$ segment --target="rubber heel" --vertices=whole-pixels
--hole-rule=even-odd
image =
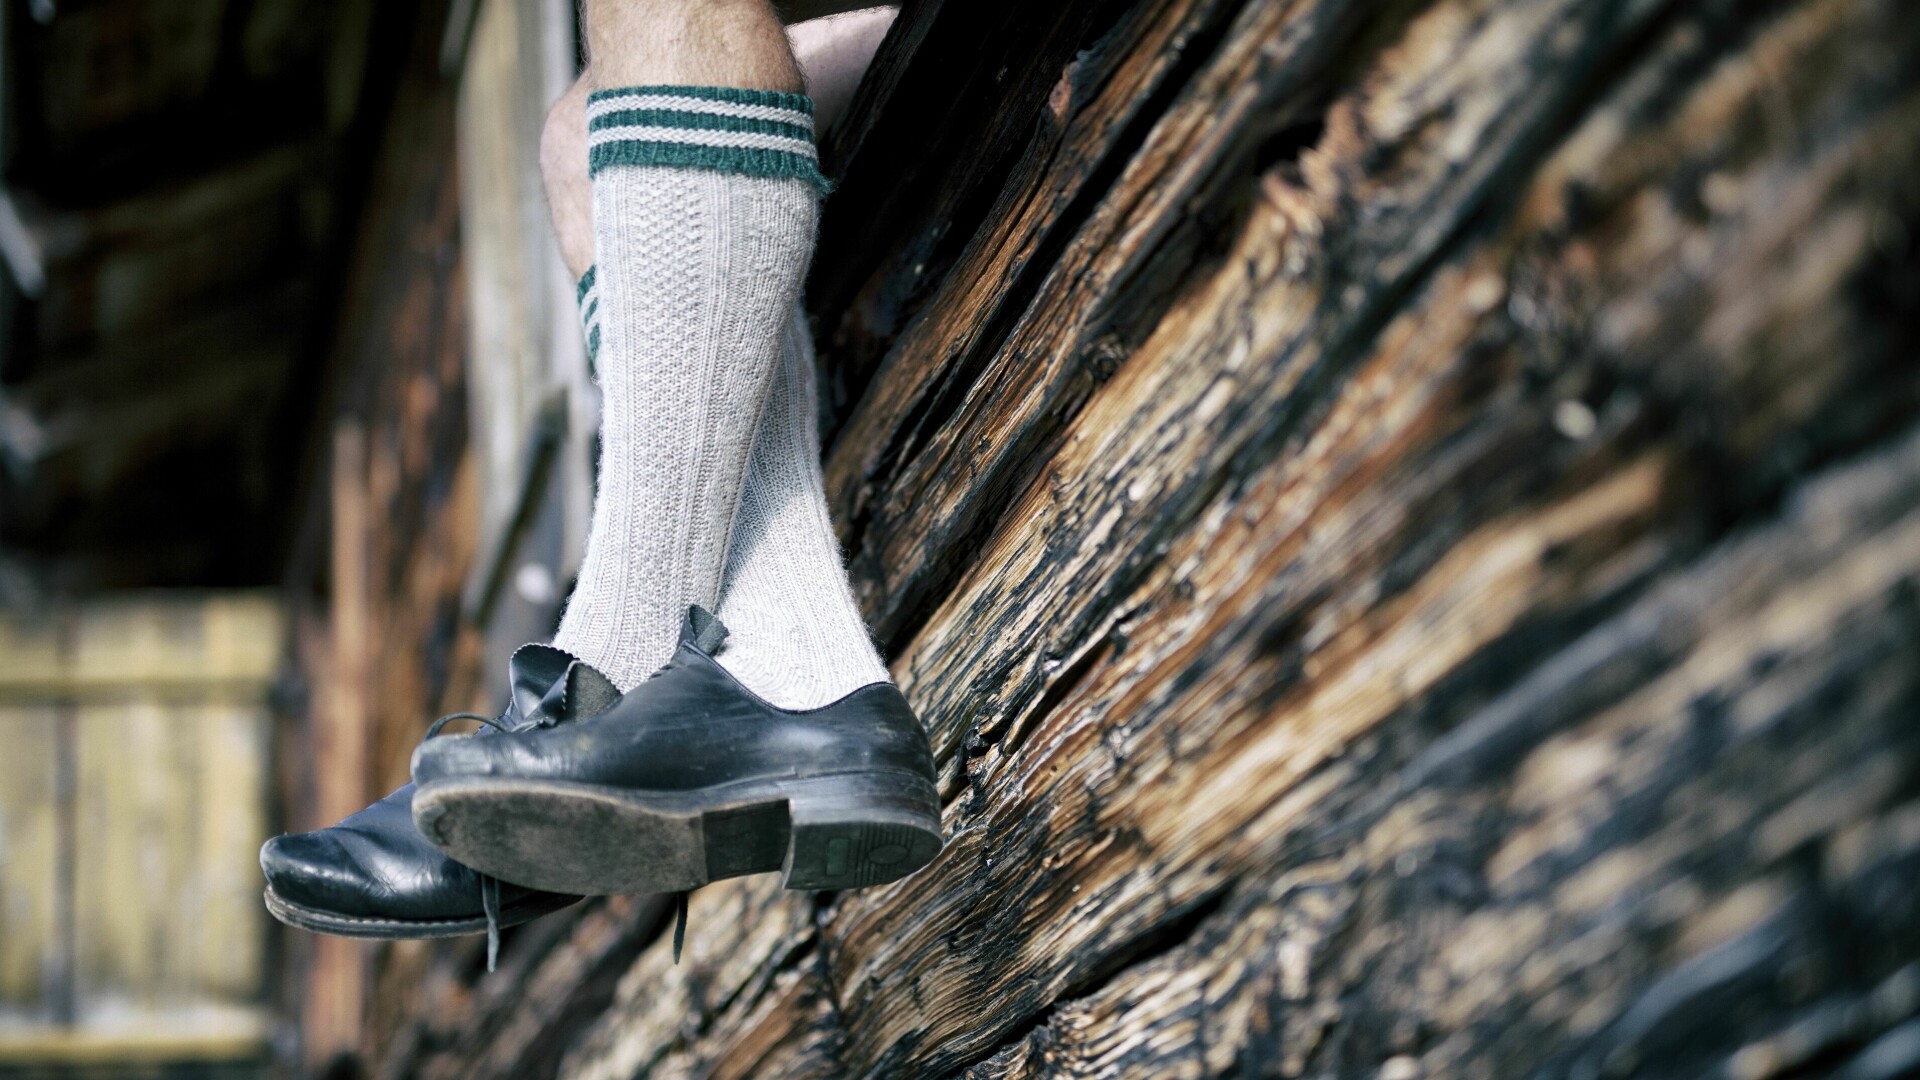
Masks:
[[[923,777],[904,774],[871,774],[818,779],[789,793],[790,839],[783,867],[786,888],[809,890],[840,890],[882,884],[896,880],[928,864],[942,847],[938,798],[932,783]]]

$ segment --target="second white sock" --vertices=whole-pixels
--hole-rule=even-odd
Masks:
[[[817,423],[813,347],[803,315],[797,310],[789,324],[778,371],[752,454],[750,470],[728,558],[718,615],[731,634],[717,660],[745,685],[771,703],[790,710],[826,706],[862,686],[890,680],[851,591],[824,494]]]

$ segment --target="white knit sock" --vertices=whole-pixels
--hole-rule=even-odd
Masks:
[[[890,674],[872,643],[849,584],[825,499],[819,452],[813,345],[802,313],[797,309],[784,337],[780,363],[761,418],[724,571],[717,614],[730,633],[717,660],[758,695],[785,709],[809,709],[828,704],[863,686],[890,680]],[[600,336],[591,268],[579,288],[583,332],[593,356]]]
[[[790,323],[774,387],[752,453],[750,470],[728,557],[718,615],[730,634],[717,660],[745,685],[773,704],[792,710],[827,705],[864,685],[889,680],[889,674],[872,642],[849,585],[824,495],[816,415],[813,348],[804,317],[796,310]]]
[[[597,268],[584,294],[596,294],[600,339],[596,357],[603,402],[599,480],[585,558],[554,643],[598,667],[624,690],[640,683],[671,655],[688,604],[719,608],[720,585],[759,420],[778,367],[782,340],[811,256],[821,189],[812,135],[812,107],[805,95],[699,87],[644,87],[595,93],[587,107]]]

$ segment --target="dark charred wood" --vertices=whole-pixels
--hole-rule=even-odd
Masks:
[[[1910,886],[1920,861],[1920,378],[1912,313],[1920,303],[1920,11],[1898,0],[1397,0],[1143,0],[1078,8],[909,3],[834,146],[843,184],[828,207],[811,304],[840,407],[826,477],[861,599],[937,746],[950,844],[931,867],[895,885],[832,897],[785,893],[770,875],[700,890],[679,965],[648,911],[592,908],[484,981],[468,949],[393,953],[397,1021],[377,1056],[383,1075],[915,1076],[1897,1076],[1920,1065],[1920,911]]]

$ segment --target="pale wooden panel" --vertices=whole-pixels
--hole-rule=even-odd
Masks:
[[[282,636],[279,607],[268,594],[234,594],[179,599],[150,595],[90,604],[76,622],[69,660],[70,678],[81,687],[129,684],[196,683],[200,684],[259,683],[271,677],[279,662]]]
[[[192,866],[200,896],[197,910],[174,911],[181,933],[199,938],[192,951],[195,986],[223,1000],[249,1000],[260,993],[264,958],[264,923],[257,849],[267,832],[266,797],[270,720],[265,708],[251,705],[204,706],[192,722],[198,733],[197,788],[206,795],[199,800],[197,830],[199,843]]]
[[[538,144],[547,108],[575,78],[572,0],[481,0],[467,53],[457,110],[463,233],[469,294],[470,408],[486,494],[481,523],[489,539],[506,525],[515,501],[529,433],[542,400],[552,387],[565,387],[570,430],[555,480],[564,487],[565,533],[556,573],[563,578],[578,563],[591,496],[590,439],[597,425],[598,398],[590,382],[574,296],[574,280],[561,261],[551,230],[538,163]]]
[[[15,700],[109,696],[127,689],[158,689],[193,695],[228,693],[257,696],[279,667],[283,634],[280,607],[269,592],[218,594],[141,594],[92,602],[77,611],[0,614],[0,692]]]
[[[58,633],[48,618],[21,613],[0,614],[0,690],[25,685],[41,685],[59,678],[62,672]]]
[[[538,329],[549,320],[547,292],[528,289],[525,270],[538,252],[522,223],[528,196],[540,191],[536,158],[526,154],[525,129],[540,107],[515,91],[536,52],[522,34],[515,2],[482,2],[472,35],[459,103],[458,129],[464,252],[471,295],[469,333],[472,427],[484,479],[483,527],[490,531],[505,523],[522,463],[519,456],[546,378],[540,354],[545,343]]]
[[[279,607],[265,594],[152,594],[120,596],[39,617],[16,613],[0,618],[6,666],[0,676],[0,823],[0,1064],[243,1056],[257,1053],[269,1025],[262,1004],[265,932],[256,851],[265,833],[269,721],[263,698],[282,651]],[[72,739],[71,831],[65,834],[56,767],[61,737]],[[70,1028],[51,1025],[53,1003],[69,992],[76,1011]],[[70,886],[55,880],[64,845],[74,868]]]
[[[80,707],[77,714],[77,795],[76,942],[78,991],[89,1010],[171,1008],[192,1000],[251,1000],[260,990],[263,920],[255,855],[265,828],[264,802],[266,717],[259,707],[140,702]]]
[[[137,701],[126,705],[80,707],[76,713],[76,982],[91,1005],[108,1001],[139,1007],[190,989],[181,938],[171,933],[169,909],[188,907],[197,899],[188,888],[200,792],[192,782],[193,748],[177,737],[165,707]]]
[[[204,1066],[259,1058],[272,1026],[271,1016],[262,1008],[206,1007],[162,1015],[120,1017],[114,1024],[83,1027],[41,1027],[0,1031],[0,1064],[10,1078],[21,1075],[11,1071],[13,1067],[84,1070],[79,1077],[113,1076],[126,1078],[173,1075],[156,1071],[168,1065]],[[48,1075],[27,1070],[25,1078]],[[69,1077],[67,1072],[52,1072],[52,1076]],[[208,1073],[193,1072],[186,1075],[202,1077]],[[211,1075],[226,1077],[233,1074],[218,1072]]]
[[[33,1013],[42,1010],[50,969],[57,963],[56,860],[58,833],[56,806],[57,710],[47,706],[0,707],[0,1013]]]

